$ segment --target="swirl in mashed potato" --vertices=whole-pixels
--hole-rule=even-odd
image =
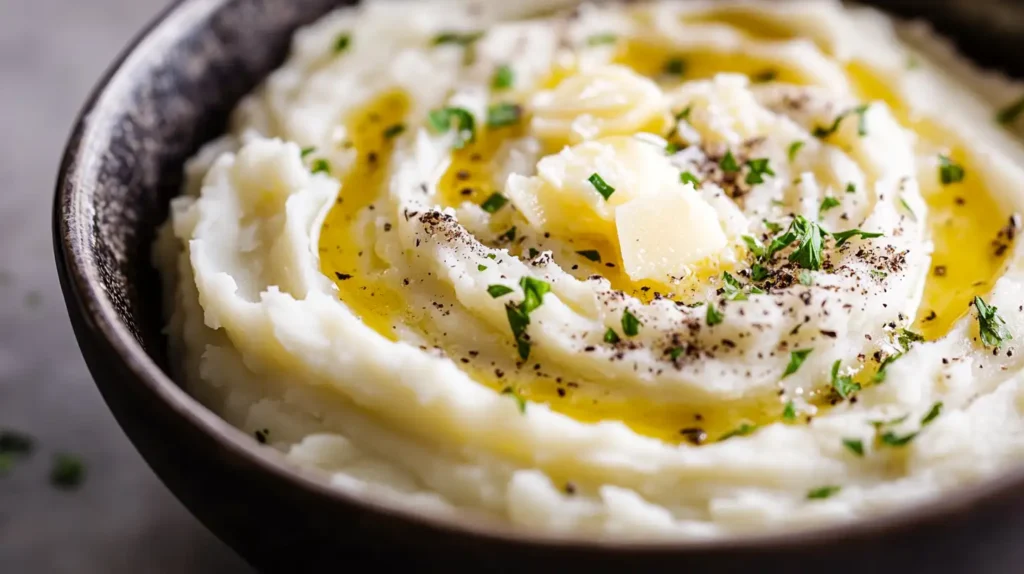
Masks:
[[[1023,326],[1021,256],[1014,242],[1024,195],[1023,151],[992,117],[1013,92],[1009,82],[973,71],[940,43],[873,12],[828,2],[670,2],[572,7],[570,2],[441,2],[377,3],[337,11],[296,34],[290,59],[237,109],[230,133],[207,147],[187,166],[187,185],[154,249],[164,279],[172,355],[188,390],[226,419],[302,464],[320,468],[340,488],[435,513],[470,514],[546,532],[632,537],[697,538],[850,520],[891,510],[987,477],[1024,458],[1024,394],[1016,345]],[[912,50],[896,33],[916,39]]]

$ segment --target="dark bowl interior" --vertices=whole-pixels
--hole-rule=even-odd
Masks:
[[[777,572],[827,567],[831,572],[853,572],[886,564],[936,572],[1006,572],[1023,557],[1014,532],[1024,522],[1024,475],[1007,476],[921,509],[848,527],[784,536],[769,535],[710,544],[631,545],[533,539],[489,526],[459,527],[450,522],[401,512],[337,493],[232,428],[183,393],[167,378],[159,281],[148,257],[156,226],[166,218],[169,199],[179,191],[183,164],[201,145],[223,131],[228,111],[284,58],[292,31],[345,2],[334,0],[185,0],[169,8],[116,62],[86,104],[69,141],[60,173],[54,210],[55,255],[66,302],[82,351],[106,401],[129,437],[164,482],[209,528],[254,564],[268,570],[304,571],[370,557],[380,566],[411,566],[430,570],[453,564],[496,570],[588,568],[600,571],[684,567],[693,572]],[[1024,78],[1024,8],[1015,2],[989,1],[871,1],[899,15],[926,17],[978,62]]]

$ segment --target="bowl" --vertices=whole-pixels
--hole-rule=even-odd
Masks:
[[[166,218],[169,200],[179,191],[184,160],[224,130],[228,111],[283,61],[293,31],[343,3],[336,0],[183,0],[172,5],[135,39],[106,74],[88,100],[73,129],[60,168],[53,213],[54,248],[58,273],[73,328],[88,366],[107,404],[132,442],[163,482],[206,526],[253,565],[267,571],[302,571],[342,567],[351,560],[373,560],[376,567],[404,566],[430,570],[457,565],[486,570],[662,571],[681,568],[689,572],[788,572],[822,568],[834,573],[885,569],[938,572],[1008,572],[1024,555],[1016,533],[1024,524],[1024,468],[949,495],[940,500],[871,520],[795,533],[764,534],[706,542],[657,543],[600,541],[540,536],[491,524],[424,515],[345,494],[229,425],[188,395],[168,376],[159,282],[148,258],[156,227]],[[946,2],[875,2],[897,14],[926,17],[979,63],[1023,77],[1024,7],[996,1]]]

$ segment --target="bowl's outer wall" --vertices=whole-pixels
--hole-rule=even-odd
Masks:
[[[461,532],[355,502],[268,468],[231,429],[212,429],[199,422],[213,417],[200,406],[187,405],[147,372],[147,358],[111,342],[110,310],[159,367],[166,367],[159,281],[148,259],[155,228],[166,218],[168,202],[180,189],[183,162],[203,144],[223,131],[229,110],[284,58],[292,31],[342,3],[335,0],[189,0],[170,10],[176,29],[158,21],[154,28],[164,42],[156,48],[146,45],[155,32],[143,33],[141,47],[152,53],[132,53],[113,67],[89,102],[72,134],[61,172],[54,214],[55,256],[72,324],[90,370],[118,422],[158,475],[195,515],[250,562],[267,571],[303,571],[324,567],[339,568],[357,558],[371,557],[378,566],[411,566],[424,570],[449,565],[474,565],[487,571],[556,570],[585,567],[597,571],[685,568],[690,572],[778,572],[819,568],[834,572],[854,572],[884,564],[934,572],[1005,572],[1007,561],[1024,558],[1015,543],[1024,501],[1022,488],[1007,489],[965,502],[959,513],[914,520],[912,529],[894,524],[850,530],[848,535],[798,536],[783,542],[649,549],[575,544],[527,544],[513,539]],[[961,41],[961,47],[978,60],[1024,76],[1024,63],[1017,56],[1022,44],[1020,11],[1015,19],[978,8],[986,4],[919,2],[879,2],[898,13],[924,15]],[[192,19],[174,18],[187,11]]]

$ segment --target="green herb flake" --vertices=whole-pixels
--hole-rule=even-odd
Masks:
[[[812,353],[813,349],[805,349],[801,350],[796,350],[791,352],[789,362],[781,378],[785,378],[795,373],[802,365],[810,354]]]
[[[896,353],[886,357],[881,362],[878,369],[873,377],[873,383],[878,384],[882,383],[885,381],[887,374],[887,368],[894,362],[903,356],[903,353]]]
[[[613,33],[607,32],[605,33],[600,33],[589,36],[586,40],[587,46],[598,46],[602,45],[613,44],[618,41],[618,36]]]
[[[471,45],[481,38],[485,34],[482,32],[463,32],[450,31],[443,32],[434,37],[433,41],[433,45],[452,45],[467,46]]]
[[[795,406],[792,399],[785,404],[782,415],[782,420],[789,422],[796,421],[796,413]]]
[[[456,149],[462,149],[467,145],[474,142],[476,137],[475,121],[473,116],[467,109],[456,107],[446,107],[428,112],[428,123],[431,129],[437,133],[445,133],[451,129],[454,123],[457,128],[456,137],[452,147]]]
[[[756,282],[764,281],[769,277],[770,273],[767,267],[764,266],[759,263],[754,263],[751,267],[751,279]]]
[[[31,454],[34,449],[35,440],[30,436],[19,431],[9,430],[0,430],[0,454],[24,456]]]
[[[523,311],[528,314],[543,304],[543,296],[551,291],[551,286],[547,282],[528,276],[524,276],[520,281],[520,285],[524,292],[525,296],[522,305]]]
[[[862,439],[843,438],[842,441],[843,446],[856,455],[860,457],[864,457],[864,447]]]
[[[481,209],[486,212],[492,214],[498,211],[508,203],[508,199],[503,195],[497,192],[490,195],[481,205]]]
[[[522,114],[522,109],[519,105],[507,103],[502,103],[493,105],[488,108],[487,115],[487,126],[490,128],[497,128],[509,126],[517,124],[521,120]]]
[[[846,185],[845,192],[849,194],[856,193],[856,187],[854,183],[851,182]]]
[[[64,453],[60,453],[55,456],[50,473],[50,483],[56,487],[63,489],[73,489],[81,485],[84,480],[86,471],[84,463],[76,456]]]
[[[315,152],[317,148],[314,146],[309,146],[311,147],[306,147],[301,149],[300,152],[300,158],[304,158],[311,154]]]
[[[934,421],[941,413],[944,406],[942,402],[935,402],[926,414],[921,420],[922,427],[927,425]]]
[[[517,228],[513,226],[505,232],[499,236],[498,240],[508,241],[510,242],[515,240]]]
[[[685,184],[692,184],[695,189],[700,188],[701,182],[691,171],[685,171],[680,173],[680,181]]]
[[[672,361],[676,361],[684,352],[684,348],[680,346],[676,346],[669,349],[668,353]]]
[[[757,426],[746,422],[742,423],[736,428],[728,432],[719,438],[719,442],[725,441],[736,436],[747,436],[753,433],[757,428]]]
[[[347,32],[339,34],[336,38],[333,45],[333,50],[335,54],[339,54],[343,52],[347,51],[351,44],[351,36]]]
[[[820,270],[822,263],[822,255],[823,239],[827,232],[820,228],[816,222],[810,221],[801,216],[797,216],[791,229],[795,234],[795,239],[798,245],[796,250],[789,256],[789,260],[795,262],[803,269]]]
[[[498,90],[507,89],[513,86],[514,82],[514,72],[510,65],[504,64],[506,65],[500,65],[495,71],[492,80],[492,88]]]
[[[825,212],[841,205],[841,202],[837,199],[833,197],[829,196],[824,198],[821,203],[819,209],[819,217]]]
[[[914,343],[924,341],[924,337],[921,335],[911,330],[905,328],[900,330],[896,337],[896,341],[903,350],[904,352],[909,350],[910,346]]]
[[[984,345],[992,347],[999,348],[1003,343],[1011,338],[1011,336],[1005,325],[1005,321],[997,314],[997,308],[993,306],[989,306],[981,297],[977,296],[972,300],[976,309],[980,336]]]
[[[775,172],[771,169],[768,157],[748,160],[746,164],[749,170],[745,179],[746,183],[751,185],[763,183],[765,175],[774,176]]]
[[[498,284],[494,284],[487,287],[487,291],[492,298],[498,298],[503,296],[514,292],[514,290],[507,286]]]
[[[627,309],[624,312],[621,321],[623,332],[626,336],[631,337],[638,335],[639,329],[642,324],[638,318]]]
[[[675,121],[689,121],[690,115],[692,111],[692,104],[674,115]]]
[[[530,247],[528,251],[528,256],[530,259],[534,259],[538,256],[540,252],[536,248],[532,247]]]
[[[1022,97],[998,111],[996,115],[996,121],[1003,125],[1008,125],[1015,122],[1022,113],[1024,113],[1024,95]]]
[[[712,326],[717,325],[723,322],[724,318],[724,314],[717,310],[713,303],[709,303],[706,314],[706,321],[708,326]]]
[[[831,234],[836,241],[836,247],[841,246],[854,236],[858,236],[862,239],[869,239],[883,236],[885,234],[878,232],[866,232],[859,229],[852,229],[846,231],[833,233]]]
[[[326,159],[322,158],[318,158],[313,161],[310,169],[312,174],[320,173],[324,173],[329,175],[331,172],[331,167],[330,162]]]
[[[798,277],[798,280],[801,285],[808,286],[813,286],[813,275],[807,270],[802,270]]]
[[[867,130],[866,113],[870,106],[869,104],[864,104],[843,112],[837,116],[829,127],[825,128],[819,126],[813,130],[813,134],[820,139],[824,139],[834,134],[839,128],[843,120],[853,114],[858,115],[858,135],[862,137],[867,135]]]
[[[777,223],[768,221],[763,219],[763,224],[768,231],[774,234],[780,232],[783,228],[783,226]]]
[[[879,438],[880,443],[887,446],[898,447],[904,446],[910,442],[919,434],[916,432],[905,435],[899,435],[891,431],[889,431],[882,434]]]
[[[608,328],[605,333],[603,337],[604,342],[610,344],[615,344],[619,343],[621,339],[617,334],[612,328]]]
[[[744,242],[751,253],[758,257],[763,257],[766,253],[765,247],[760,240],[753,236],[747,235],[740,237]]]
[[[807,499],[812,500],[817,500],[826,499],[838,494],[841,490],[841,486],[828,485],[830,486],[824,486],[810,490],[807,494]]]
[[[857,391],[861,390],[861,385],[853,381],[852,377],[848,375],[839,375],[841,365],[841,361],[836,359],[831,369],[831,386],[837,395],[843,399],[847,398]]]
[[[740,168],[730,149],[726,153],[720,162],[720,166],[723,172],[728,173],[734,173],[739,172]]]
[[[797,155],[806,143],[802,141],[795,141],[790,144],[788,151],[788,158],[791,163],[795,161]]]
[[[899,201],[901,205],[908,213],[912,221],[917,222],[918,220],[916,214],[904,198],[900,197]]]
[[[686,70],[686,62],[681,58],[670,58],[665,63],[663,67],[663,73],[670,75],[681,76],[685,74]]]
[[[940,164],[939,171],[940,180],[943,185],[949,185],[959,183],[963,181],[965,176],[965,172],[964,168],[945,155],[939,155]]]
[[[529,357],[530,351],[530,344],[525,337],[525,333],[530,321],[528,313],[524,312],[519,305],[512,303],[505,303],[506,313],[517,347],[521,359],[525,360]]]
[[[606,183],[602,177],[597,173],[593,173],[588,179],[598,193],[607,201],[615,191],[615,188]]]
[[[383,137],[386,139],[392,139],[403,133],[406,129],[405,125],[401,124],[395,124],[386,128],[383,132]]]
[[[514,399],[517,405],[518,409],[521,414],[525,414],[527,405],[525,398],[516,390],[512,386],[508,386],[503,389],[501,393],[504,395],[511,395]]]
[[[489,268],[487,266],[482,264],[478,264],[477,268],[480,272],[484,271]]]
[[[593,262],[601,262],[601,256],[599,251],[595,250],[583,250],[575,252],[579,255]]]

